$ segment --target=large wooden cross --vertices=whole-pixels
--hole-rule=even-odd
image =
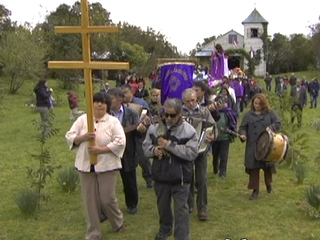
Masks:
[[[89,11],[88,4],[87,0],[81,0],[81,26],[63,26],[55,27],[55,33],[80,33],[82,36],[82,47],[83,61],[49,61],[48,66],[49,68],[62,69],[83,69],[84,73],[85,86],[86,106],[87,120],[88,132],[94,133],[93,110],[93,101],[92,70],[94,69],[125,70],[129,69],[129,63],[123,62],[99,62],[91,61],[90,40],[90,33],[118,33],[118,27],[110,26],[89,26]],[[96,155],[90,154],[90,160],[91,164],[97,164],[97,159]],[[90,141],[90,146],[95,145],[95,141]]]

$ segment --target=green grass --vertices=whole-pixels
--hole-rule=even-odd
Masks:
[[[319,151],[319,133],[309,127],[313,120],[320,117],[319,109],[313,109],[305,108],[303,115],[303,125],[301,131],[309,134],[308,142],[310,146],[308,150],[308,175],[303,184],[299,186],[292,171],[283,167],[277,169],[277,173],[274,177],[274,184],[275,194],[268,195],[264,187],[262,173],[260,178],[261,192],[258,201],[248,201],[251,192],[247,190],[248,176],[244,171],[244,145],[237,139],[231,146],[227,180],[222,180],[213,175],[211,156],[208,161],[209,209],[209,222],[198,222],[195,211],[191,216],[191,238],[202,240],[223,240],[227,238],[236,239],[247,238],[251,240],[267,240],[320,239],[320,221],[310,219],[302,208],[306,199],[305,194],[307,188],[313,183],[320,184],[318,165],[314,164],[313,158]],[[32,217],[25,217],[14,202],[14,196],[21,189],[30,187],[27,178],[27,166],[37,168],[37,162],[30,157],[30,153],[38,153],[39,144],[35,139],[36,131],[31,123],[33,119],[39,119],[39,115],[25,105],[36,82],[31,82],[25,84],[18,94],[13,96],[5,94],[3,100],[4,105],[3,109],[4,115],[0,121],[0,157],[1,161],[0,188],[0,210],[0,240],[56,240],[66,239],[75,240],[84,239],[86,227],[80,190],[73,193],[63,193],[56,179],[59,169],[55,172],[54,177],[50,179],[43,192],[49,197],[48,201],[42,203],[40,210]],[[117,197],[124,214],[126,229],[124,233],[119,234],[112,232],[109,222],[103,223],[104,239],[120,240],[146,240],[153,239],[158,230],[158,218],[155,195],[152,189],[147,189],[144,181],[141,176],[141,170],[138,166],[139,209],[137,214],[133,216],[127,214],[122,189],[120,175],[118,179]],[[62,165],[63,169],[74,165],[75,153],[68,150],[64,136],[70,127],[72,123],[69,119],[69,110],[66,95],[66,91],[58,89],[56,82],[52,80],[48,82],[55,92],[61,94],[63,105],[54,109],[55,117],[55,127],[60,129],[58,135],[49,140],[48,145],[53,157],[51,165]],[[85,109],[85,100],[83,96],[83,85],[76,91],[80,99],[80,109]],[[296,74],[299,76],[320,76],[319,72]],[[5,87],[0,80],[0,89]],[[99,91],[99,85],[94,88]]]

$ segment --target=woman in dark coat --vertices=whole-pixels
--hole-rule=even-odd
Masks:
[[[268,194],[273,192],[272,183],[272,175],[275,171],[274,165],[267,164],[265,161],[258,161],[255,157],[255,149],[257,141],[261,133],[265,131],[268,127],[272,131],[276,132],[280,130],[281,124],[280,120],[276,113],[272,110],[271,110],[267,99],[265,95],[260,93],[254,96],[251,101],[251,110],[244,115],[240,128],[239,127],[240,138],[242,141],[246,141],[245,158],[245,169],[249,176],[249,180],[248,189],[253,189],[252,194],[249,199],[252,200],[257,199],[259,192],[259,175],[260,169],[263,169],[264,173],[265,182]]]
[[[53,103],[51,97],[52,92],[53,92],[52,88],[48,88],[47,81],[48,80],[41,79],[35,87],[34,90],[34,92],[36,96],[36,107],[38,112],[40,113],[42,125],[44,127],[46,127],[48,119],[49,114],[49,110],[53,107]]]

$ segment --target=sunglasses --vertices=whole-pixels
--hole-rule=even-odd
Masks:
[[[169,118],[174,118],[179,114],[174,113],[174,114],[165,113],[165,115],[164,113],[165,118],[171,117]]]

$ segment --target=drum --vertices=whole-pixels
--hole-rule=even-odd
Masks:
[[[276,163],[280,163],[285,160],[288,154],[289,145],[289,141],[287,137],[283,134],[279,133],[275,133],[269,129],[268,129],[263,132],[260,135],[257,141],[255,152],[255,158],[259,161],[265,161],[269,163],[275,164]]]

